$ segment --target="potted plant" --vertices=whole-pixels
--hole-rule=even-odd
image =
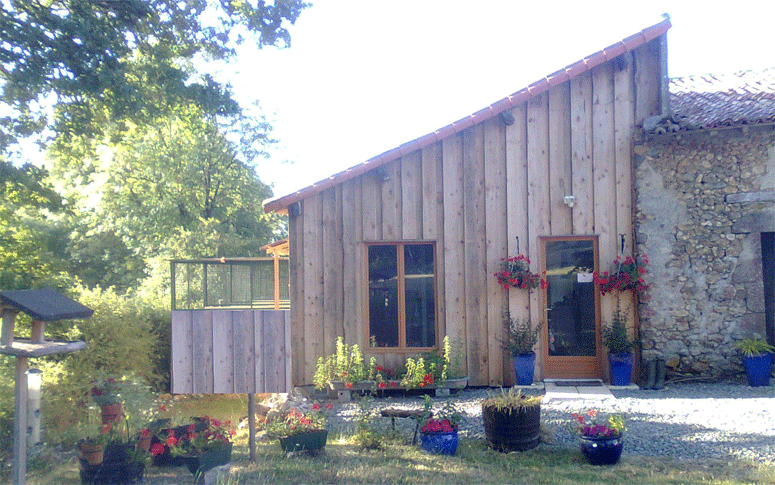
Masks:
[[[351,389],[370,389],[375,382],[364,382],[369,373],[359,346],[355,344],[351,346],[345,343],[342,336],[336,338],[336,349],[334,353],[326,357],[320,357],[317,362],[316,371],[313,377],[313,382],[319,390],[330,388],[334,390]]]
[[[99,434],[83,440],[79,443],[80,475],[82,484],[133,483],[142,479],[148,457],[146,453],[137,449],[128,441],[129,433],[127,428],[127,442],[123,441],[118,429],[119,421],[102,425]]]
[[[530,259],[520,253],[519,255],[502,260],[502,267],[500,271],[494,274],[505,290],[511,287],[523,289],[534,289],[538,288],[547,289],[547,280],[540,275],[532,272],[529,269]]]
[[[422,426],[420,430],[421,442],[421,448],[428,453],[434,454],[455,455],[459,441],[458,434],[459,424],[461,416],[451,401],[447,400],[439,411],[432,412],[432,402],[430,397],[426,393],[424,405],[424,413],[420,418],[420,422]]]
[[[314,454],[322,450],[326,444],[328,432],[326,428],[326,422],[327,414],[333,407],[330,402],[323,406],[316,402],[311,402],[299,393],[293,391],[286,402],[276,402],[272,409],[267,413],[266,430],[267,436],[278,439],[282,450],[286,452],[295,452],[306,451]]]
[[[612,465],[619,461],[623,447],[623,432],[626,430],[623,417],[618,414],[610,415],[601,424],[597,421],[598,415],[597,410],[590,410],[584,415],[576,413],[572,414],[573,419],[572,428],[579,436],[580,449],[589,463],[593,465]]]
[[[509,312],[505,311],[503,320],[505,340],[501,341],[504,350],[508,351],[512,356],[516,377],[516,385],[527,386],[532,385],[533,381],[536,354],[533,349],[537,342],[541,329],[532,327],[529,319],[519,322],[512,318]]]
[[[98,431],[85,438],[80,439],[77,445],[78,457],[89,465],[93,466],[101,464],[104,458],[105,447],[112,439],[112,424],[103,424]]]
[[[609,366],[611,374],[611,384],[615,386],[625,386],[630,384],[631,380],[633,364],[633,357],[632,350],[635,346],[635,341],[629,338],[627,326],[629,309],[622,311],[618,301],[615,309],[611,323],[603,328],[603,344],[608,348],[608,354]]]
[[[120,383],[113,378],[108,378],[103,380],[92,380],[90,393],[93,400],[101,408],[102,420],[103,424],[117,422],[122,417],[122,408],[121,387]]]
[[[759,337],[747,338],[737,342],[736,347],[743,355],[743,361],[748,381],[751,387],[764,386],[769,386],[773,359],[773,352],[775,348]]]
[[[502,452],[515,451],[523,451],[534,448],[540,443],[540,405],[543,397],[524,394],[521,389],[515,391],[513,387],[507,391],[501,388],[500,393],[488,396],[482,403],[482,413],[486,440],[489,446]]]
[[[230,426],[230,421],[223,421],[205,416],[192,423],[178,436],[173,428],[168,430],[165,443],[169,448],[172,457],[184,457],[190,472],[196,475],[207,471],[216,466],[223,465],[230,462],[233,444],[231,440],[236,433]],[[152,454],[162,452],[162,448],[152,445]]]

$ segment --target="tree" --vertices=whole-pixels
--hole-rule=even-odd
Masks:
[[[67,212],[63,199],[45,182],[46,172],[29,164],[18,168],[0,158],[0,249],[0,289],[22,289],[34,287],[49,286],[60,288],[66,287],[70,280],[66,273],[67,263],[65,250],[67,241],[68,228],[65,218]]]
[[[88,286],[127,288],[134,286],[152,270],[153,260],[187,257],[257,256],[262,254],[260,247],[271,240],[277,225],[277,218],[264,213],[261,206],[263,200],[271,196],[271,190],[259,180],[251,163],[270,142],[271,127],[265,122],[251,118],[231,117],[220,122],[197,106],[190,105],[176,109],[175,114],[160,118],[149,124],[122,126],[123,136],[118,143],[104,142],[88,149],[99,155],[93,162],[84,164],[86,171],[82,174],[71,166],[60,174],[76,189],[71,196],[83,215],[74,233],[70,249],[75,271]],[[88,198],[75,198],[75,192],[89,194]]]
[[[211,99],[219,106],[227,106],[231,100],[230,93],[211,79],[192,82],[191,60],[228,60],[235,56],[235,46],[249,39],[260,46],[275,45],[282,47],[291,45],[287,26],[294,23],[306,5],[300,0],[278,0],[269,6],[264,0],[203,0],[5,0],[0,13],[0,100],[13,110],[0,122],[0,147],[4,147],[17,137],[40,131],[49,123],[41,106],[54,102],[57,109],[55,130],[78,132],[81,127],[99,127],[91,120],[102,115],[98,109],[104,109],[113,121],[144,111],[148,101],[145,97],[142,81],[133,65],[137,58],[149,59],[147,76],[164,81],[164,87],[171,96],[189,101]]]

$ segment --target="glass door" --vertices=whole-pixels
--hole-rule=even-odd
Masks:
[[[546,377],[563,378],[602,378],[600,326],[598,315],[598,307],[593,275],[597,260],[597,241],[595,237],[542,238],[544,265],[548,285],[545,295],[544,305],[547,325],[543,345],[546,368]]]

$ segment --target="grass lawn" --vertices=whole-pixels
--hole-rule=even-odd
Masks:
[[[243,429],[237,437],[232,460],[233,477],[228,484],[323,484],[376,483],[385,485],[402,484],[549,484],[726,484],[775,483],[775,463],[727,462],[704,460],[676,460],[628,455],[625,442],[625,452],[619,464],[608,467],[595,467],[587,464],[578,449],[567,449],[543,444],[529,452],[504,454],[491,450],[481,441],[462,438],[456,456],[435,456],[422,453],[417,446],[408,445],[409,436],[388,442],[384,449],[379,451],[360,450],[347,436],[338,437],[331,434],[324,454],[316,455],[285,456],[276,441],[259,441],[257,445],[257,463],[248,462],[247,432]],[[247,401],[244,396],[188,396],[169,399],[167,417],[179,420],[186,416],[207,415],[237,422],[246,415]],[[75,453],[49,453],[29,463],[28,484],[72,485],[81,484]],[[185,467],[151,467],[147,469],[144,484],[151,485],[193,484],[198,483]]]
[[[245,445],[236,447],[232,466],[235,476],[231,484],[333,484],[358,483],[401,484],[477,483],[498,484],[654,484],[724,484],[775,483],[775,465],[742,462],[698,461],[681,461],[631,456],[624,456],[618,465],[607,467],[595,467],[587,464],[579,451],[542,445],[528,452],[504,454],[489,449],[480,441],[463,439],[455,457],[426,455],[416,447],[403,444],[390,445],[381,451],[363,451],[343,440],[330,439],[324,454],[316,456],[284,456],[276,442],[260,442],[257,447],[257,464],[248,463]],[[76,460],[72,458],[58,464],[54,470],[29,475],[29,484],[80,484]],[[145,481],[148,485],[193,484],[197,481],[185,467],[149,467]]]

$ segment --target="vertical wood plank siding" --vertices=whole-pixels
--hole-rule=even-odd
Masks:
[[[176,310],[172,312],[172,393],[250,393],[287,392],[292,389],[291,378],[293,372],[290,355],[292,344],[291,312],[287,310]]]
[[[386,366],[402,361],[408,354],[368,349],[366,243],[379,241],[426,240],[436,242],[438,340],[446,334],[463,344],[471,385],[513,384],[514,377],[511,359],[501,349],[503,310],[509,310],[513,317],[545,326],[545,315],[540,291],[507,291],[498,286],[494,276],[504,258],[521,252],[530,258],[533,272],[541,268],[540,237],[554,235],[598,235],[599,258],[604,270],[618,254],[619,234],[626,234],[628,254],[632,251],[631,142],[633,131],[645,116],[657,115],[660,105],[659,38],[546,90],[509,110],[514,122],[496,116],[343,182],[336,187],[305,198],[290,216],[292,311],[293,385],[311,383],[317,358],[331,352],[334,339],[341,334],[349,344],[361,344],[368,358],[373,355]],[[615,301],[609,294],[601,299],[602,318],[608,321]],[[573,209],[563,203],[564,195],[575,195]],[[540,378],[544,366],[538,351],[537,371]],[[190,364],[175,361],[182,368]]]

